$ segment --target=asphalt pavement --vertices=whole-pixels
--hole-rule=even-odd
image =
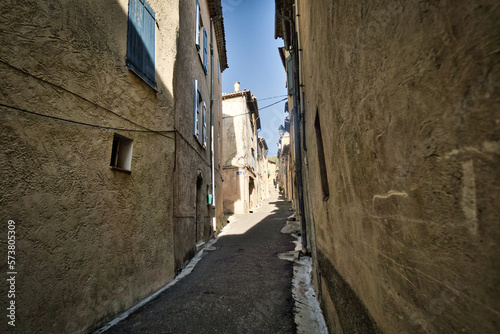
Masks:
[[[294,322],[292,290],[293,262],[279,259],[277,255],[294,249],[293,238],[289,235],[280,233],[281,228],[286,224],[286,219],[291,213],[289,203],[279,199],[277,193],[273,191],[270,199],[252,213],[231,216],[229,223],[211,246],[212,251],[206,251],[191,273],[180,280],[151,301],[104,332],[106,334],[123,333],[191,333],[232,333],[296,333],[296,326]]]

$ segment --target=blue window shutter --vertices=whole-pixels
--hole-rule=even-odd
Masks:
[[[293,57],[291,56],[289,56],[286,60],[287,79],[288,93],[289,95],[293,95],[295,91],[294,82],[294,68]]]
[[[134,66],[138,69],[142,68],[141,47],[142,41],[141,37],[143,29],[143,3],[139,0],[129,0],[129,11],[127,37],[127,60]]]
[[[205,102],[203,102],[202,107],[202,118],[203,122],[202,137],[202,145],[205,149],[206,148],[207,142],[207,124],[206,106]]]
[[[128,26],[127,35],[127,64],[133,71],[147,82],[151,86],[156,87],[155,76],[155,13],[145,0],[129,0]]]
[[[206,28],[203,28],[204,40],[203,49],[204,47],[203,54],[203,63],[205,74],[207,74],[208,70],[207,66],[208,58],[208,41],[207,32]]]
[[[199,1],[197,0],[196,3],[196,17],[195,36],[195,44],[197,48],[198,52],[200,49],[200,33],[201,27],[200,8]]]
[[[194,126],[193,133],[196,138],[198,138],[199,134],[199,125],[198,127],[199,119],[199,99],[198,86],[198,82],[195,78],[194,83]]]
[[[144,46],[143,51],[144,63],[143,72],[149,80],[153,83],[155,83],[155,14],[149,5],[144,1],[144,16],[143,14],[144,22],[144,31],[143,38]]]

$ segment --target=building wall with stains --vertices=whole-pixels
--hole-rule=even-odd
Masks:
[[[235,83],[235,92],[228,93],[224,93],[222,97],[223,101],[223,132],[222,136],[224,144],[224,148],[222,152],[222,159],[223,175],[224,211],[226,215],[237,213],[247,213],[257,205],[258,201],[258,176],[257,172],[258,168],[257,151],[257,132],[258,124],[256,120],[258,113],[257,100],[253,96],[249,90],[239,90],[239,83]]]
[[[174,163],[173,110],[173,77],[179,17],[178,4],[174,1],[147,0],[155,14],[156,90],[127,67],[127,42],[128,0],[100,1],[87,0],[42,2],[8,1],[0,3],[0,87],[1,218],[4,232],[8,219],[16,222],[16,331],[27,333],[79,333],[91,331],[138,302],[170,281],[174,275],[172,228],[172,178]],[[123,170],[110,168],[115,133],[132,140],[131,165]],[[0,305],[5,311],[9,299],[1,298]],[[7,333],[5,318],[0,332]],[[6,238],[1,238],[2,249],[6,249]],[[3,260],[2,272],[8,272]]]
[[[175,62],[174,90],[175,94],[175,122],[177,150],[176,150],[174,198],[174,223],[175,265],[176,271],[180,271],[195,254],[198,249],[213,236],[215,232],[220,231],[224,225],[222,203],[222,175],[219,161],[223,145],[221,137],[222,82],[221,74],[227,66],[223,21],[220,0],[191,0],[179,2],[180,28],[177,38],[178,53]],[[211,205],[208,200],[208,194],[215,200]],[[203,107],[207,111],[203,117]],[[212,163],[215,171],[212,176]],[[197,116],[195,107],[199,112]]]
[[[498,296],[500,279],[499,241],[500,149],[500,3],[490,0],[444,2],[440,1],[381,1],[298,1],[294,17],[300,37],[301,78],[305,133],[308,198],[314,224],[319,295],[331,332],[340,333],[495,333],[500,331],[500,304]]]

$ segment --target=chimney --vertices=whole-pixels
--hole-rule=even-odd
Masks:
[[[240,88],[240,82],[235,82],[234,84],[234,88],[235,92],[239,92]]]

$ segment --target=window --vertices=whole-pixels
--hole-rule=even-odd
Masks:
[[[206,75],[208,72],[208,40],[207,31],[204,27],[203,30],[203,67]]]
[[[194,80],[194,122],[193,133],[196,138],[201,145],[205,148],[207,147],[207,111],[206,104],[203,100],[201,94],[198,84],[198,80]],[[200,129],[201,131],[201,137],[200,134]]]
[[[128,172],[130,173],[131,165],[132,154],[133,142],[131,139],[125,137],[118,134],[114,134],[112,148],[110,167],[117,170]]]
[[[255,166],[255,154],[253,148],[251,151],[251,167],[254,168]]]
[[[145,0],[129,0],[128,24],[127,37],[127,66],[150,85],[156,89],[155,72],[155,13]]]
[[[316,139],[320,172],[321,183],[323,195],[323,201],[327,201],[329,198],[329,187],[327,173],[325,157],[321,130],[319,114],[317,110],[315,121]]]
[[[203,121],[202,136],[202,144],[203,148],[206,148],[207,146],[207,125],[206,108],[206,104],[203,100],[202,105],[202,117]]]
[[[201,16],[200,5],[198,0],[196,2],[196,18],[195,37],[195,44],[198,51],[200,51],[201,47],[200,46],[200,34],[202,25]]]
[[[251,132],[251,136],[253,139],[254,135],[254,125],[252,120],[250,122]]]
[[[198,86],[198,81],[194,79],[194,126],[193,133],[195,137],[199,140],[199,119],[200,111],[199,107],[200,101],[200,94]]]
[[[286,60],[287,81],[288,93],[289,95],[293,95],[295,91],[294,86],[294,68],[293,57],[291,56],[289,56]]]

